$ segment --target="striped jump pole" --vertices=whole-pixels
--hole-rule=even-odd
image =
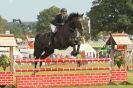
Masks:
[[[85,59],[72,59],[68,58],[70,59],[43,59],[45,60],[41,59],[43,60],[39,59],[34,60],[36,59],[28,59],[24,60],[20,59],[15,60],[16,63],[27,63],[40,62],[58,62],[56,63],[61,62],[80,62],[78,61],[83,62],[108,62],[112,60],[110,58],[106,58],[105,60],[105,58],[101,59],[89,59],[91,58]]]
[[[71,71],[84,70],[110,70],[110,68],[108,67],[88,67],[84,68],[43,68],[29,69],[16,69],[16,72],[31,72],[38,71],[36,72],[40,71],[38,72],[43,71]]]

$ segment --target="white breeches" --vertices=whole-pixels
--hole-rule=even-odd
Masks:
[[[56,26],[55,26],[52,24],[50,24],[51,29],[53,33],[57,32],[57,30]]]

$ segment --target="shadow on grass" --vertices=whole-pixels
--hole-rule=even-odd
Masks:
[[[117,85],[117,84],[113,82],[109,82],[109,85]]]
[[[13,85],[11,86],[2,85],[1,87],[0,85],[0,88],[17,88],[17,87]]]
[[[120,85],[133,85],[133,83],[127,82],[124,82],[120,83]]]

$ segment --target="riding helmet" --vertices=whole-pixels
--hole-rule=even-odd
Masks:
[[[66,8],[62,8],[61,11],[62,12],[67,12],[67,9]]]

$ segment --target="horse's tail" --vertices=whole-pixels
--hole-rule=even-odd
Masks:
[[[40,47],[40,43],[39,40],[40,34],[38,34],[35,36],[34,47],[34,56],[36,57],[38,52],[37,51],[39,45]]]

